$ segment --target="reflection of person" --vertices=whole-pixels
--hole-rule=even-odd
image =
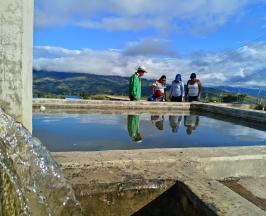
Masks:
[[[139,101],[141,98],[141,80],[140,78],[145,74],[143,73],[147,73],[146,70],[141,67],[138,67],[137,72],[131,76],[129,83],[129,97],[131,101]]]
[[[128,132],[130,137],[132,137],[135,142],[142,142],[142,138],[139,132],[139,126],[140,116],[138,115],[128,115]]]
[[[184,119],[184,126],[187,127],[186,131],[188,135],[191,135],[194,129],[195,131],[199,124],[199,116],[197,115],[191,115],[189,116],[185,116]]]
[[[169,116],[169,122],[172,129],[173,134],[174,133],[177,133],[179,128],[181,124],[182,118],[182,116]]]
[[[152,123],[156,125],[155,126],[160,130],[163,130],[163,126],[164,116],[158,115],[152,115],[151,118]]]
[[[169,96],[171,101],[174,102],[181,102],[183,101],[184,93],[184,83],[182,82],[181,75],[179,74],[177,74],[174,81],[172,83],[170,90],[170,94]]]
[[[196,79],[196,75],[197,74],[193,73],[190,75],[190,79],[187,83],[186,90],[186,96],[189,102],[195,101],[199,101],[201,95],[202,89],[202,85],[200,81],[201,80]]]

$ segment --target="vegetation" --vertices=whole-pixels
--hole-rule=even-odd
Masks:
[[[34,97],[43,98],[64,98],[64,96],[79,96],[84,99],[92,99],[97,100],[108,99],[106,95],[121,96],[128,96],[128,89],[129,77],[112,76],[108,76],[76,73],[58,72],[37,71],[33,71],[33,91]],[[219,102],[250,103],[257,104],[257,97],[251,96],[244,94],[235,93],[217,89],[212,88],[204,87],[201,99],[204,102]],[[142,95],[144,100],[150,95],[152,91],[152,86],[153,80],[142,79]],[[259,102],[263,103],[262,98]]]
[[[225,102],[236,102],[243,103],[244,100],[247,95],[245,94],[228,94],[228,93],[222,97],[222,101]]]
[[[64,97],[64,95],[48,93],[39,93],[33,92],[33,97],[36,98],[54,98],[63,99]]]

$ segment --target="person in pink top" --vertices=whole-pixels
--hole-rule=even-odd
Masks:
[[[153,95],[156,101],[165,101],[165,96],[166,80],[166,76],[164,75],[162,75],[160,79],[153,83]]]

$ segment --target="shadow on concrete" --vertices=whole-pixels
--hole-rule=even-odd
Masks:
[[[237,193],[241,196],[254,204],[261,209],[265,211],[266,211],[266,199],[261,198],[255,195],[243,186],[237,182],[240,180],[226,180],[224,181],[219,181],[223,184],[232,190]],[[255,178],[254,181],[256,181]]]
[[[187,216],[191,216],[198,215],[196,216],[217,215],[215,211],[205,204],[194,194],[181,182],[178,182],[170,188],[151,202],[136,212],[131,216]]]

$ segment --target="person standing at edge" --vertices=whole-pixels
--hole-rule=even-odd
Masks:
[[[181,76],[180,74],[177,74],[174,81],[172,83],[170,90],[170,94],[169,96],[171,101],[174,102],[181,102],[183,101],[184,93],[185,93],[184,90],[184,85],[182,81]]]
[[[137,72],[131,76],[129,83],[129,95],[130,101],[139,101],[141,98],[141,80],[140,78],[145,74],[143,73],[147,73],[145,69],[141,67],[138,67]]]
[[[188,100],[188,102],[197,101],[199,101],[202,90],[202,85],[200,81],[201,80],[196,79],[196,75],[197,74],[193,73],[190,75],[190,79],[187,83],[186,90],[186,97]]]
[[[162,75],[159,80],[158,80],[152,84],[154,88],[153,89],[153,94],[156,102],[157,101],[166,101],[165,93],[166,83],[166,76],[164,75]]]

